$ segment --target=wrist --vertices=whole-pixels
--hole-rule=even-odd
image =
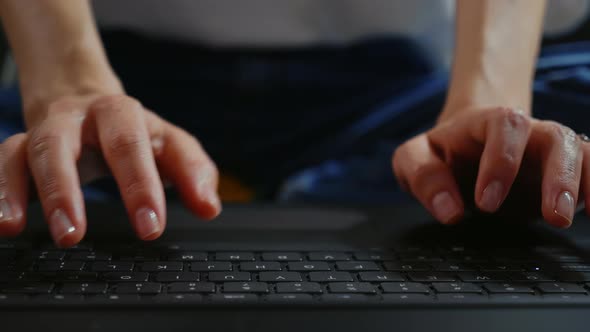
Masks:
[[[438,122],[444,121],[464,112],[475,112],[493,107],[507,107],[521,110],[526,114],[531,115],[531,105],[532,97],[530,85],[525,88],[520,88],[516,86],[507,84],[491,84],[488,82],[473,82],[467,83],[463,80],[462,84],[455,84],[451,83],[443,109],[439,117]]]

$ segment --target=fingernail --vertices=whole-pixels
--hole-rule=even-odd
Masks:
[[[13,214],[10,205],[6,199],[0,199],[0,223],[9,222],[13,220]]]
[[[480,201],[480,208],[487,212],[494,212],[497,210],[501,203],[503,192],[503,185],[499,181],[495,180],[488,185],[484,190],[482,194],[482,197]]]
[[[203,200],[204,200],[209,204],[219,211],[221,209],[221,205],[219,197],[217,193],[213,188],[209,187],[201,192]]]
[[[435,217],[442,222],[446,224],[453,220],[460,213],[459,208],[455,201],[452,197],[450,193],[445,191],[446,192],[441,192],[435,195],[432,201],[433,208]]]
[[[571,193],[567,191],[564,191],[558,196],[554,212],[565,219],[566,219],[567,223],[564,227],[568,227],[571,225],[574,213],[575,207],[574,199]]]
[[[205,171],[200,174],[197,181],[197,191],[200,198],[218,210],[221,208],[221,205],[218,194],[216,190],[213,185],[212,176],[209,172]]]
[[[147,239],[152,235],[160,231],[160,226],[158,217],[156,213],[151,208],[144,207],[137,210],[136,215],[136,229],[138,236],[142,239]]]
[[[49,224],[50,231],[55,242],[59,244],[64,237],[69,234],[74,232],[76,229],[70,219],[64,211],[60,209],[56,209],[51,215],[49,220]]]

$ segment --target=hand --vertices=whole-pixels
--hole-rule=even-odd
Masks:
[[[555,122],[536,120],[516,110],[504,108],[485,109],[473,109],[459,112],[441,122],[429,131],[411,139],[399,147],[394,153],[393,164],[394,171],[402,187],[408,190],[442,223],[454,224],[464,216],[465,208],[472,205],[484,212],[491,213],[498,212],[532,216],[542,215],[547,222],[558,227],[570,227],[578,200],[585,199],[587,213],[590,213],[590,143],[583,142],[572,130]]]
[[[52,236],[57,245],[64,247],[72,246],[82,239],[86,230],[86,220],[81,183],[104,174],[107,169],[114,175],[133,226],[139,238],[146,240],[156,239],[162,234],[166,223],[166,211],[162,180],[169,181],[177,187],[187,207],[202,218],[211,219],[220,212],[220,203],[217,193],[218,172],[215,166],[197,141],[186,132],[163,120],[143,107],[139,102],[125,95],[98,96],[94,95],[61,98],[49,104],[41,114],[28,122],[28,132],[12,136],[0,145],[0,236],[15,236],[25,228],[25,212],[30,195],[28,182],[33,179]]]

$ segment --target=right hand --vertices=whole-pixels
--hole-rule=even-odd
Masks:
[[[181,129],[162,119],[142,106],[139,102],[123,94],[61,97],[48,104],[40,114],[27,122],[29,131],[11,136],[0,145],[0,236],[16,236],[24,229],[27,205],[30,197],[29,182],[33,181],[52,236],[58,247],[68,247],[74,245],[82,239],[86,231],[86,219],[81,184],[111,172],[117,183],[133,227],[141,240],[152,240],[158,238],[164,230],[166,222],[166,213],[163,181],[169,181],[175,185],[187,207],[203,219],[212,219],[220,213],[221,207],[217,192],[218,170],[196,139]]]

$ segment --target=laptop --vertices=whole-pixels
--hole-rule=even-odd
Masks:
[[[114,203],[87,203],[89,230],[85,240],[75,247],[64,250],[52,246],[39,206],[30,207],[27,231],[20,238],[0,240],[0,325],[7,330],[79,331],[96,330],[125,331],[131,330],[282,331],[320,330],[421,331],[428,329],[456,331],[543,330],[566,327],[570,330],[587,330],[590,308],[590,222],[579,215],[569,230],[557,230],[539,221],[510,220],[491,216],[474,216],[455,226],[444,226],[437,223],[418,205],[390,206],[327,206],[239,205],[227,206],[215,222],[201,222],[180,206],[168,206],[168,227],[161,239],[147,243],[137,240],[129,225],[124,208]]]

